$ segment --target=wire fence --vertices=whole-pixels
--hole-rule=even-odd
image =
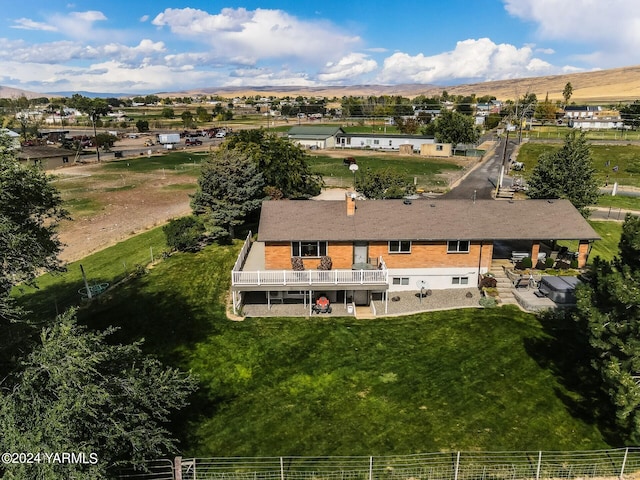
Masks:
[[[606,450],[562,452],[547,451],[515,452],[469,452],[429,453],[403,456],[317,457],[256,457],[187,458],[176,457],[173,462],[167,460],[153,463],[157,470],[147,473],[135,473],[119,477],[123,479],[153,480],[487,480],[628,479],[637,477],[640,472],[640,447]],[[165,469],[160,473],[159,464]]]

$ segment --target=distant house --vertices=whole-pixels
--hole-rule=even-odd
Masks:
[[[435,143],[430,144],[422,144],[420,150],[420,155],[432,157],[450,157],[453,155],[452,146],[451,144]]]
[[[565,113],[564,117],[569,119],[573,118],[593,118],[597,116],[602,111],[602,107],[598,106],[580,105],[570,105],[565,107],[564,111]]]
[[[12,141],[13,149],[18,150],[21,148],[20,139],[20,135],[17,133],[11,130],[5,128],[1,128],[3,129],[0,129],[0,133],[7,135]]]
[[[38,166],[45,170],[52,170],[69,164],[75,162],[77,154],[75,151],[53,146],[30,146],[22,148],[18,155],[18,159],[32,165]]]
[[[336,140],[339,135],[344,133],[341,127],[323,126],[295,126],[290,128],[287,135],[289,139],[297,143],[303,147],[317,149],[321,149],[334,148],[336,145]]]
[[[423,144],[435,144],[434,138],[430,136],[412,135],[399,135],[379,133],[348,133],[342,132],[337,137],[336,147],[341,148],[354,148],[380,150],[389,150],[398,151],[402,145],[411,145],[414,152],[419,152]]]
[[[620,117],[615,118],[572,118],[568,120],[567,125],[572,128],[588,130],[593,129],[624,129],[624,123]]]

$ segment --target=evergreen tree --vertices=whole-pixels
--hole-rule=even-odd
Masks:
[[[528,197],[536,199],[554,199],[561,198],[568,199],[587,218],[590,212],[587,207],[596,203],[599,196],[599,186],[595,177],[595,171],[591,157],[590,147],[586,139],[585,133],[574,130],[567,134],[563,147],[557,152],[546,152],[539,157],[538,162],[534,168],[528,182]]]
[[[610,262],[596,258],[592,270],[593,278],[591,283],[578,289],[578,297],[576,319],[580,328],[588,339],[591,351],[584,353],[590,356],[592,365],[600,378],[604,395],[609,399],[614,412],[616,425],[627,441],[636,442],[640,440],[640,249],[640,217],[628,215],[625,220],[619,248],[620,255]]]
[[[259,172],[256,164],[245,154],[239,151],[223,147],[213,155],[203,164],[197,190],[192,199],[191,205],[194,213],[202,218],[212,238],[219,239],[227,237],[233,239],[235,235],[235,227],[244,224],[247,216],[259,209],[264,196],[263,192],[264,184],[263,175]]]

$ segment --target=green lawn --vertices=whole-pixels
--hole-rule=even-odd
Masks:
[[[434,189],[442,189],[448,186],[447,180],[437,175],[447,172],[458,171],[463,168],[446,160],[419,158],[401,158],[397,156],[383,156],[373,155],[369,156],[358,156],[357,161],[359,169],[356,175],[361,175],[368,171],[379,171],[388,170],[402,175],[408,182],[413,183],[417,177],[417,188]],[[337,158],[318,155],[307,157],[311,172],[322,175],[326,185],[353,185],[353,174],[343,162],[343,158]],[[349,153],[345,151],[344,158],[348,157]]]
[[[37,288],[25,287],[15,287],[13,294],[22,301],[27,301],[29,311],[33,311],[36,317],[44,319],[73,306],[79,305],[82,301],[78,290],[84,287],[80,266],[83,265],[89,285],[105,283],[113,285],[150,263],[152,253],[156,261],[167,249],[165,235],[160,227],[146,232],[132,237],[126,241],[100,251],[77,262],[73,262],[66,265],[66,272],[41,275],[37,281]]]
[[[626,185],[640,187],[640,146],[636,145],[591,145],[592,158],[598,180],[603,186],[607,183],[612,186],[615,181],[620,185]],[[524,163],[526,168],[524,174],[525,178],[537,163],[538,157],[546,151],[554,151],[561,148],[560,144],[528,143],[522,145],[517,160]],[[617,166],[617,172],[613,169]]]
[[[130,341],[145,338],[144,350],[198,374],[202,387],[175,426],[187,456],[358,455],[384,455],[447,450],[569,450],[598,449],[610,446],[595,424],[589,404],[590,398],[575,373],[569,340],[560,349],[553,329],[542,325],[534,316],[513,308],[462,310],[374,320],[356,320],[352,318],[268,318],[235,322],[225,319],[225,302],[238,244],[231,247],[212,246],[197,254],[176,254],[156,265],[151,271],[115,288],[78,312],[80,320],[92,327],[119,326],[114,340]],[[82,260],[90,278],[115,279],[125,255],[148,256],[149,243],[160,243],[157,229]],[[76,264],[65,277],[45,277],[38,292],[25,292],[20,299],[40,317],[54,314],[53,304],[62,307],[61,291],[69,297],[82,285]]]

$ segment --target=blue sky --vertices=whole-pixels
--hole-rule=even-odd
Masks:
[[[78,0],[74,2],[51,0],[15,0],[5,5],[0,23],[0,85],[44,93],[63,91],[81,91],[141,94],[225,86],[308,86],[417,83],[445,85],[606,69],[640,64],[640,0],[398,0],[392,1],[326,0],[322,1],[290,0],[237,1],[233,0]]]

